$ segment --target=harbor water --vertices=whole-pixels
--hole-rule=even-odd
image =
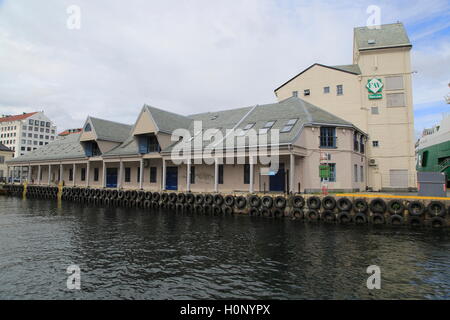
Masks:
[[[450,232],[446,229],[376,226],[339,225],[245,216],[210,216],[132,208],[100,208],[77,203],[65,202],[58,204],[53,200],[24,200],[14,197],[0,196],[0,299],[450,299]],[[77,264],[81,271],[81,290],[67,289],[67,267]],[[381,289],[368,290],[366,283],[368,277],[367,268],[372,265],[379,266],[381,271]]]

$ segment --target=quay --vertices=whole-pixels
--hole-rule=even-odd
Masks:
[[[55,186],[26,185],[4,185],[8,195],[34,199],[45,199],[75,202],[88,206],[139,208],[150,211],[155,210],[167,210],[180,213],[212,215],[225,215],[241,214],[271,218],[285,218],[310,222],[316,222],[365,225],[369,224],[398,226],[405,225],[420,227],[445,228],[450,225],[450,199],[440,200],[428,196],[426,200],[422,197],[392,198],[374,197],[370,195],[359,195],[355,199],[345,196],[325,196],[298,194],[236,194],[177,192],[155,192],[139,190],[127,190],[86,188]]]

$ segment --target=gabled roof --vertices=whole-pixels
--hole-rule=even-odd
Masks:
[[[145,104],[145,107],[152,117],[159,131],[164,133],[171,134],[175,130],[179,128],[188,128],[193,120],[188,117],[156,108]]]
[[[301,75],[315,66],[318,66],[338,71],[345,72],[350,74],[359,75],[361,74],[361,71],[358,65],[349,65],[329,66],[317,63],[314,63],[314,64],[305,69],[290,79],[274,90],[275,92],[287,84]]]
[[[39,113],[37,112],[33,112],[29,113],[24,113],[20,115],[14,115],[6,117],[4,117],[0,118],[0,122],[7,122],[14,121],[23,120],[33,115]]]
[[[13,152],[15,152],[4,145],[0,143],[0,151]]]
[[[35,150],[28,152],[25,154],[7,162],[28,162],[32,161],[55,160],[86,158],[85,152],[79,140],[80,138],[80,133],[76,134],[72,134],[62,137],[57,138],[56,140],[52,142],[47,145],[41,146]]]
[[[361,51],[385,48],[396,47],[413,47],[409,39],[406,31],[403,24],[399,22],[397,23],[381,25],[379,29],[374,28],[370,29],[367,27],[358,27],[354,29],[354,39],[356,48]]]
[[[117,122],[101,119],[92,117],[88,117],[88,122],[90,121],[96,134],[98,140],[102,140],[116,142],[121,142],[125,141],[130,134],[132,127],[133,126]]]

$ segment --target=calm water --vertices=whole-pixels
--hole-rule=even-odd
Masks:
[[[24,200],[0,196],[0,299],[205,299],[237,298],[254,299],[394,299],[415,298],[450,299],[450,231],[402,229],[306,224],[302,222],[237,216],[233,217],[215,217],[179,214],[168,212],[147,212],[137,209],[115,209],[83,207],[79,204],[63,203],[60,209],[50,200]],[[370,291],[366,288],[366,268],[370,265],[380,265],[382,274],[382,290]],[[66,287],[66,268],[72,264],[79,264],[81,271],[81,291],[69,291]]]

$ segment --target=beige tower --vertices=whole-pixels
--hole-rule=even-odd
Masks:
[[[364,27],[354,28],[353,65],[329,66],[314,64],[291,79],[275,90],[275,94],[280,102],[294,94],[352,123],[369,135],[366,145],[366,151],[369,162],[367,168],[367,185],[374,190],[409,189],[416,187],[416,178],[414,152],[414,127],[410,52],[412,47],[402,23],[381,25],[377,30]]]

